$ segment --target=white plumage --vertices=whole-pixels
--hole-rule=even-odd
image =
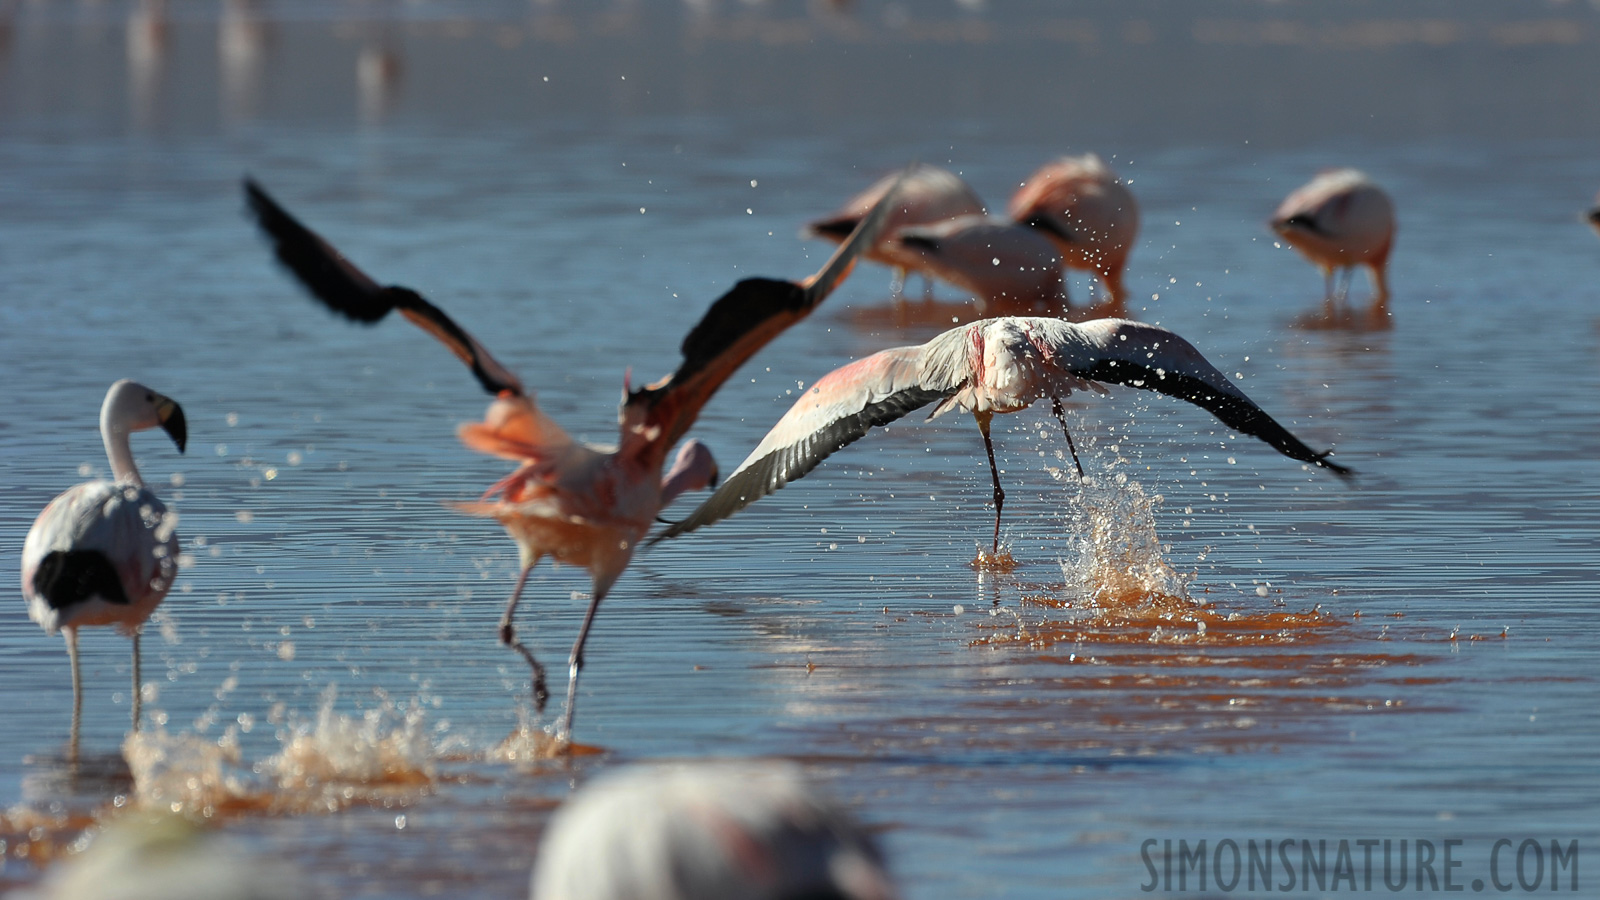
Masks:
[[[100,428],[114,480],[88,482],[68,489],[44,508],[25,539],[22,556],[21,586],[32,619],[50,633],[63,632],[68,646],[74,693],[71,753],[76,755],[81,707],[81,683],[77,653],[77,628],[85,626],[116,625],[133,639],[133,724],[138,728],[140,691],[138,629],[165,597],[176,575],[179,544],[175,531],[177,519],[143,481],[134,463],[129,438],[132,432],[157,427],[165,428],[182,453],[186,440],[186,421],[177,403],[135,382],[122,379],[111,386],[101,407]]]

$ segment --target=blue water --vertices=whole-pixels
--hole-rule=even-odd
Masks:
[[[271,757],[337,686],[336,714],[415,706],[427,786],[359,798],[341,812],[258,811],[212,818],[260,852],[294,859],[328,897],[521,897],[541,826],[572,786],[602,768],[642,758],[793,758],[880,834],[910,898],[1141,896],[1145,839],[1464,839],[1462,882],[1483,876],[1495,838],[1597,842],[1595,578],[1600,244],[1578,217],[1597,185],[1592,136],[1470,122],[1462,96],[1440,96],[1438,128],[1368,129],[1350,109],[1306,133],[1255,113],[1193,112],[1206,126],[1150,124],[1137,108],[1076,123],[1010,125],[1013,104],[954,98],[955,112],[827,115],[828,85],[790,91],[736,42],[685,58],[749,73],[747,90],[692,70],[627,89],[585,69],[559,102],[484,96],[536,92],[541,47],[565,61],[573,48],[539,43],[538,18],[512,20],[521,43],[503,47],[492,32],[295,20],[280,24],[242,97],[217,87],[214,22],[180,20],[147,94],[126,67],[121,12],[53,5],[19,11],[0,80],[0,377],[0,531],[13,561],[36,511],[85,472],[105,473],[95,415],[107,384],[133,376],[184,404],[191,442],[182,458],[156,432],[134,438],[144,475],[180,513],[187,566],[145,638],[146,715],[169,736],[213,743],[234,725],[244,769]],[[967,565],[992,528],[980,438],[960,415],[886,428],[728,522],[641,554],[602,607],[580,696],[579,739],[605,751],[566,766],[495,763],[484,756],[518,724],[527,671],[494,637],[517,557],[498,525],[454,514],[509,468],[458,445],[454,425],[478,417],[487,399],[455,359],[401,319],[362,329],[315,308],[277,268],[244,216],[238,180],[248,172],[373,275],[421,290],[495,351],[574,435],[609,442],[624,371],[648,381],[676,366],[678,340],[714,297],[747,274],[797,278],[816,270],[831,248],[798,240],[798,227],[892,167],[914,158],[959,170],[994,207],[1041,161],[1090,149],[1131,180],[1145,216],[1129,272],[1139,316],[1183,333],[1277,418],[1360,473],[1352,487],[1219,430],[1202,411],[1126,389],[1072,403],[1069,416],[1091,472],[1156,497],[1153,526],[1192,597],[1254,621],[1317,609],[1339,627],[1268,629],[1275,642],[1168,634],[1152,642],[1102,628],[1072,639],[1069,576],[1084,523],[1079,486],[1050,476],[1061,447],[1046,409],[996,420],[1014,574],[979,574]],[[1360,166],[1393,195],[1399,214],[1391,332],[1305,331],[1291,324],[1320,303],[1321,277],[1262,224],[1283,194],[1329,164]],[[23,813],[115,815],[108,800],[129,786],[65,791],[46,777],[66,738],[71,694],[63,648],[28,622],[20,598],[0,620],[0,802],[10,808],[0,886],[36,880]],[[819,313],[779,339],[723,387],[695,428],[730,471],[790,403],[788,391],[855,357],[933,333],[860,326],[859,311],[887,305],[887,271],[865,265]],[[85,748],[114,758],[127,728],[127,640],[109,633],[84,634]],[[585,573],[540,567],[523,601],[521,628],[547,662],[564,658],[584,607]],[[362,101],[353,74],[360,45],[387,41],[406,64],[398,84]],[[36,844],[70,843],[82,826],[64,825]],[[1404,119],[1410,95],[1375,105]],[[1270,109],[1270,86],[1240,107]]]

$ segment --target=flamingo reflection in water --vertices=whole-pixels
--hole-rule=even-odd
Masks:
[[[579,444],[538,408],[532,394],[480,344],[436,307],[409,288],[379,285],[272,200],[260,186],[246,179],[247,203],[282,263],[319,302],[350,319],[373,324],[395,309],[438,339],[470,367],[482,386],[495,397],[482,423],[462,425],[459,436],[470,448],[516,461],[519,467],[484,494],[500,498],[458,505],[465,513],[498,519],[518,544],[522,571],[500,622],[500,640],[522,654],[532,668],[536,706],[542,711],[547,696],[543,667],[516,637],[512,619],[530,571],[543,556],[587,569],[592,579],[592,596],[570,656],[567,700],[558,736],[570,743],[584,648],[599,606],[661,510],[681,493],[714,484],[717,469],[708,449],[698,441],[686,441],[666,477],[661,475],[667,452],[684,437],[703,406],[728,377],[763,346],[810,313],[846,278],[858,256],[878,238],[895,195],[892,189],[817,273],[799,282],[758,278],[745,279],[716,301],[682,342],[683,362],[673,374],[647,387],[629,391],[619,413],[620,437],[616,448]]]
[[[677,536],[721,520],[807,474],[829,456],[880,427],[938,400],[930,419],[957,408],[972,412],[982,435],[992,478],[995,509],[993,552],[998,554],[1001,512],[1005,495],[998,476],[990,434],[993,415],[1020,411],[1043,397],[1051,399],[1054,414],[1067,430],[1060,399],[1075,390],[1107,391],[1102,384],[1122,384],[1174,396],[1207,410],[1231,429],[1259,438],[1284,455],[1349,477],[1350,470],[1327,459],[1329,452],[1314,452],[1253,402],[1182,337],[1164,328],[1120,319],[1102,319],[1079,324],[1046,317],[1007,317],[978,321],[949,330],[922,345],[887,349],[830,372],[808,389],[715,493],[683,520],[667,528],[654,541]],[[1078,454],[1066,434],[1076,464]]]
[[[114,479],[77,484],[52,500],[40,514],[23,542],[21,583],[31,619],[50,633],[63,632],[69,655],[74,695],[69,756],[76,761],[78,753],[82,695],[77,639],[80,626],[116,625],[132,638],[132,720],[135,731],[139,725],[141,694],[139,630],[168,593],[177,571],[179,545],[175,530],[177,518],[144,482],[132,456],[130,433],[158,427],[166,431],[182,453],[186,443],[186,420],[178,403],[129,379],[112,384],[101,406],[100,429]]]

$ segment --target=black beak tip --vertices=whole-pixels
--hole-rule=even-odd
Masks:
[[[182,454],[186,451],[187,434],[186,419],[181,408],[174,404],[173,414],[160,426],[171,438]]]

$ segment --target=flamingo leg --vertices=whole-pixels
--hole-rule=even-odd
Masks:
[[[931,303],[935,298],[935,281],[932,276],[924,272],[922,275],[924,288],[923,295],[923,299],[924,303]]]
[[[1005,495],[999,479],[990,433],[990,425],[992,418],[992,413],[975,414],[985,446],[994,489],[993,498],[996,509],[992,553],[997,554],[1001,517]]]
[[[527,579],[533,566],[528,565],[523,567],[517,583],[507,605],[499,625],[499,635],[501,643],[517,651],[528,663],[532,671],[532,692],[536,711],[543,713],[548,697],[545,669],[521,641],[517,639],[513,622],[514,614]]]
[[[136,628],[132,635],[132,731],[137,732],[140,726],[142,699],[141,663],[140,646],[140,630]]]
[[[1052,396],[1053,405],[1052,410],[1061,425],[1078,473],[1080,484],[1084,481],[1085,475],[1066,422],[1060,398]]]
[[[73,691],[73,705],[68,754],[70,761],[76,762],[79,754],[79,739],[81,719],[81,680],[77,641],[77,628],[68,626],[63,631],[69,656]]]
[[[558,734],[570,741],[574,719],[577,683],[583,664],[583,651],[600,603],[605,595],[605,591],[597,589],[588,607],[577,637],[569,657],[569,683],[566,703],[561,728]]]
[[[891,298],[895,306],[901,306],[905,303],[904,292],[909,274],[907,268],[896,266],[893,270],[890,285]]]
[[[1325,280],[1325,291],[1324,302],[1325,312],[1331,317],[1334,311],[1335,299],[1335,270],[1331,267],[1323,267],[1323,272]]]

